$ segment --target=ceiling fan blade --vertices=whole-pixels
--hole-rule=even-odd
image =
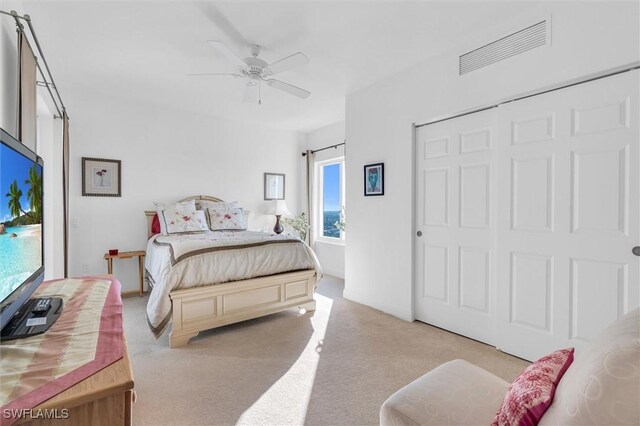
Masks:
[[[226,57],[230,61],[234,64],[243,67],[247,66],[244,60],[240,57],[238,53],[221,41],[213,40],[208,40],[207,43],[216,50]]]
[[[221,76],[232,76],[236,78],[240,78],[244,76],[243,75],[231,73],[190,73],[192,74],[187,74],[188,76],[197,77]]]
[[[308,97],[312,93],[300,88],[278,80],[272,79],[268,79],[270,80],[265,80],[268,85],[275,88],[283,91],[290,94],[304,99]]]
[[[258,84],[255,80],[251,80],[246,84],[243,98],[243,102],[248,103],[254,103],[258,100],[259,92]]]
[[[303,53],[299,52],[275,62],[267,66],[266,71],[271,75],[301,66],[309,63],[309,60]]]
[[[242,35],[231,22],[220,10],[213,2],[198,1],[193,4],[200,9],[200,14],[208,18],[212,22],[214,26],[222,31],[226,37],[227,40],[236,46],[246,46],[250,44]]]

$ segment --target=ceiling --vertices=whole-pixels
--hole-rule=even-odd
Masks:
[[[281,128],[306,132],[344,119],[346,95],[454,47],[491,25],[520,14],[534,4],[521,2],[397,1],[256,1],[252,2],[134,1],[43,1],[3,2],[2,9],[14,8],[21,14],[29,14],[63,98],[66,90],[114,97]],[[278,79],[311,91],[310,98],[300,99],[266,86],[261,91],[262,105],[242,103],[244,80],[231,77],[202,78],[188,77],[188,73],[229,72],[235,71],[223,57],[209,47],[205,40],[222,40],[244,56],[249,56],[248,44],[260,44],[263,48],[260,57],[270,63],[299,51],[304,52],[310,60],[310,64],[277,75]],[[74,105],[66,105],[72,117]]]

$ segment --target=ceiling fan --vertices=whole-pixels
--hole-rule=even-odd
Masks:
[[[236,78],[240,78],[247,79],[243,101],[246,102],[254,102],[257,100],[261,105],[260,94],[261,82],[265,82],[269,86],[280,90],[284,92],[303,99],[308,97],[311,93],[306,90],[270,77],[275,74],[289,70],[309,63],[309,59],[302,53],[298,52],[289,56],[269,64],[258,57],[262,47],[258,45],[248,45],[252,56],[243,58],[231,48],[221,41],[210,40],[206,42],[223,55],[236,66],[238,67],[238,73],[222,73],[188,74],[191,76],[232,76]]]

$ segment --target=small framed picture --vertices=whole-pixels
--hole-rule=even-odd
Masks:
[[[285,196],[285,175],[277,173],[264,173],[264,200],[284,200]]]
[[[384,163],[375,163],[375,164],[364,165],[364,196],[379,196],[384,195]]]
[[[121,197],[121,160],[106,159],[82,157],[82,196],[96,196]]]

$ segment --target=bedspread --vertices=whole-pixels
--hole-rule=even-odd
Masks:
[[[147,307],[147,321],[156,338],[161,335],[168,324],[171,316],[171,301],[168,293],[174,290],[247,279],[298,270],[315,269],[320,277],[321,268],[313,251],[302,241],[287,235],[250,231],[210,231],[205,233],[154,236],[148,241],[145,264],[147,280],[152,288]]]

